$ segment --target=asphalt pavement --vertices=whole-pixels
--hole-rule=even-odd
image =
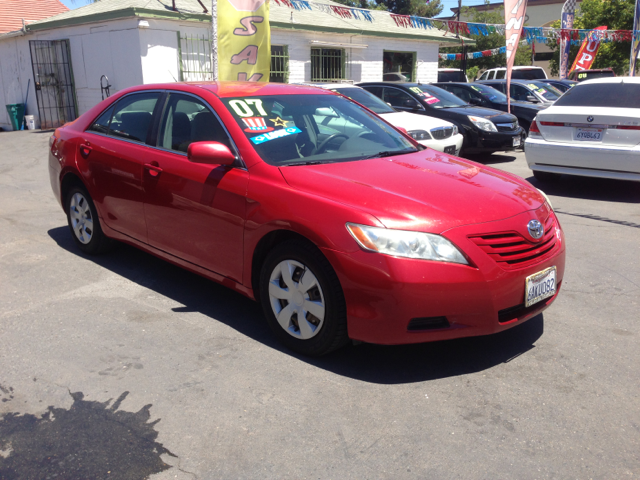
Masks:
[[[48,132],[0,132],[0,479],[312,479],[630,479],[640,477],[640,183],[564,177],[551,184],[537,184],[521,152],[478,157],[480,162],[524,177],[549,195],[567,237],[567,268],[560,297],[547,311],[522,325],[493,336],[408,346],[352,345],[321,359],[304,358],[282,348],[272,337],[257,304],[225,288],[125,245],[102,257],[85,257],[75,248],[63,212],[51,192],[47,168]]]

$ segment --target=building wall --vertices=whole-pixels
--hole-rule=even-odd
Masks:
[[[326,33],[284,30],[273,28],[271,34],[271,45],[287,45],[289,54],[289,83],[311,82],[311,40],[335,43],[350,43],[367,45],[367,48],[345,48],[347,59],[345,76],[347,80],[351,80],[355,82],[382,81],[383,71],[383,51],[416,52],[417,74],[417,80],[423,82],[437,82],[438,49],[438,42],[403,40],[398,40],[391,38],[345,35]]]
[[[9,117],[5,105],[10,104],[24,103],[27,96],[27,87],[32,76],[30,56],[28,48],[25,48],[23,37],[13,37],[0,41],[0,127],[7,131],[12,129]],[[27,114],[32,114],[37,113],[37,106],[33,81],[32,79],[29,88],[29,95],[27,107]]]

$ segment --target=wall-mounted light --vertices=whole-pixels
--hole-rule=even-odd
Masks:
[[[340,43],[331,42],[327,42],[316,40],[312,40],[308,43],[313,46],[325,46],[330,47],[347,48],[360,49],[364,49],[368,48],[368,45],[364,44]]]
[[[139,20],[138,24],[138,28],[149,28],[150,26],[149,22],[146,20]]]

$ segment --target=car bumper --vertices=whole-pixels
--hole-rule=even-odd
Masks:
[[[440,140],[435,139],[419,141],[418,143],[433,149],[441,152],[445,152],[445,148],[450,147],[454,147],[455,152],[446,152],[457,156],[461,152],[464,137],[460,134],[456,134],[446,139]]]
[[[522,323],[543,311],[555,300],[560,289],[565,267],[565,253],[564,236],[557,222],[557,244],[552,254],[523,268],[505,269],[472,241],[468,236],[512,229],[514,221],[525,226],[532,217],[530,211],[503,221],[456,228],[444,233],[471,259],[471,266],[402,258],[361,251],[342,253],[330,250],[324,252],[338,273],[347,304],[349,338],[376,344],[409,344],[497,333]],[[524,309],[525,278],[552,266],[557,268],[557,290],[555,296]],[[446,325],[422,330],[409,330],[412,319],[446,317]]]
[[[478,152],[507,151],[511,151],[521,147],[525,134],[523,127],[518,127],[516,130],[509,132],[497,132],[471,131],[467,130],[468,134],[468,140],[464,147],[464,151],[469,153]],[[514,138],[520,138],[520,145],[514,146]]]
[[[525,154],[526,160],[531,170],[553,173],[640,181],[640,146],[628,147],[617,147],[608,145],[596,144],[585,145],[572,143],[551,142],[541,139],[529,137],[525,143]]]

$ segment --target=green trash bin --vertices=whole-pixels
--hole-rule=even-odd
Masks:
[[[16,130],[20,130],[24,120],[25,108],[25,104],[10,104],[5,106],[6,108],[14,131]]]

